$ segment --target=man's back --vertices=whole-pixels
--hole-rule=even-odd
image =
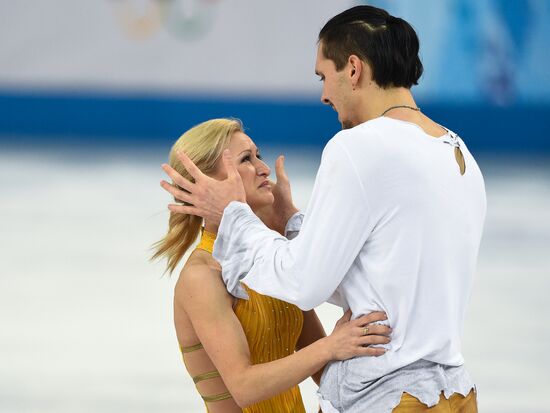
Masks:
[[[483,179],[477,164],[460,139],[456,140],[452,132],[438,138],[428,135],[417,124],[381,117],[341,132],[326,146],[330,151],[335,144],[346,153],[357,174],[358,181],[357,190],[365,193],[365,205],[361,206],[370,218],[366,229],[371,232],[333,298],[341,304],[348,304],[356,316],[378,310],[385,310],[394,332],[386,354],[382,357],[365,359],[361,366],[363,380],[373,380],[394,370],[421,359],[452,366],[463,364],[460,343],[466,306],[472,285],[485,214],[486,203]],[[462,176],[454,154],[454,146],[458,142],[466,162],[466,172]]]

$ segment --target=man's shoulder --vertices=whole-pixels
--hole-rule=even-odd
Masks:
[[[384,120],[381,118],[377,118],[364,122],[352,128],[342,130],[335,135],[331,140],[346,142],[352,142],[357,139],[366,140],[375,139],[379,137],[383,134],[384,130]]]
[[[377,147],[377,142],[383,137],[384,129],[383,120],[380,118],[376,118],[360,124],[352,128],[341,130],[330,139],[325,148],[325,150],[331,150],[337,146],[345,148],[349,151],[355,152],[355,151],[369,148],[373,149]]]

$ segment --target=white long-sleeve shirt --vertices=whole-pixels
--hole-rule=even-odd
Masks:
[[[368,359],[363,379],[370,380],[421,359],[452,366],[462,365],[461,338],[467,301],[471,291],[486,208],[484,184],[480,170],[462,140],[451,132],[440,138],[431,137],[415,124],[384,117],[380,117],[340,132],[331,139],[324,149],[320,166],[301,230],[296,238],[289,240],[265,227],[246,204],[233,202],[225,209],[214,248],[214,256],[221,264],[223,277],[229,292],[237,297],[246,298],[240,282],[261,293],[292,303],[307,311],[326,301],[351,308],[354,317],[374,311],[385,311],[394,333],[385,356]],[[466,174],[461,176],[453,148],[459,144],[466,162]]]

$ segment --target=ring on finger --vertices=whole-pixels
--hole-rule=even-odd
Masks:
[[[363,328],[363,335],[365,336],[369,334],[369,327],[367,326]]]

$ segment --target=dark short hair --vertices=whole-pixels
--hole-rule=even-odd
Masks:
[[[347,63],[350,55],[356,55],[370,65],[373,75],[373,79],[381,88],[396,87],[403,87],[410,88],[417,83],[424,69],[418,55],[419,49],[419,41],[416,33],[410,24],[403,19],[392,16],[385,10],[371,6],[355,6],[331,18],[320,31],[319,39],[324,57],[334,61],[337,71],[342,70]]]

